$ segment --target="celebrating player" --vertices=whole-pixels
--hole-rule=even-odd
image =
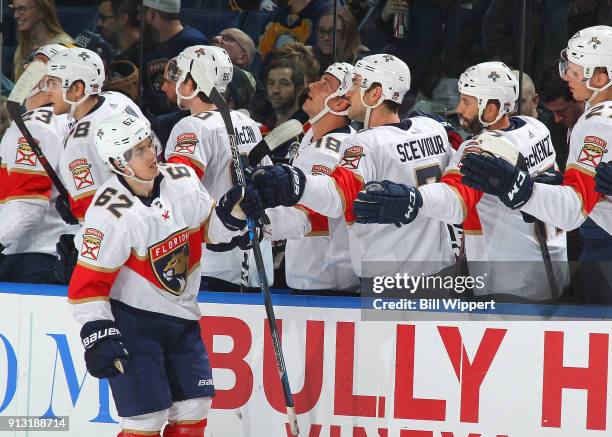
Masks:
[[[484,150],[508,156],[521,154],[525,159],[526,169],[533,177],[555,181],[555,154],[548,129],[536,119],[526,116],[508,117],[518,96],[518,82],[510,69],[501,62],[486,62],[468,68],[461,76],[458,85],[461,98],[457,110],[464,128],[476,132],[483,127],[489,132],[463,143],[439,183],[421,186],[418,191],[422,199],[422,206],[412,210],[412,216],[423,215],[450,223],[464,223],[466,234],[466,252],[468,260],[489,260],[490,290],[496,293],[506,293],[534,300],[544,300],[553,298],[552,289],[541,263],[520,264],[521,276],[509,264],[501,264],[496,261],[543,261],[541,244],[534,238],[536,231],[532,218],[527,224],[519,212],[509,208],[504,201],[465,185],[461,181],[461,158],[471,153],[480,153]],[[359,195],[354,207],[358,218],[366,222],[381,222],[389,218],[390,208],[397,208],[398,197],[391,198],[377,191],[369,192],[367,184],[364,192]],[[546,245],[553,261],[567,261],[565,234],[549,226],[546,230]],[[406,197],[403,210],[408,211],[411,206],[410,198]],[[401,185],[395,184],[396,189],[400,190]],[[477,290],[484,294],[488,290]],[[411,189],[403,188],[408,194]]]
[[[243,189],[238,186],[232,188],[216,207],[192,170],[185,165],[158,165],[149,127],[142,119],[125,114],[118,114],[96,124],[95,145],[102,159],[116,175],[110,177],[98,190],[86,214],[84,226],[75,239],[79,252],[79,258],[69,288],[69,300],[74,317],[82,326],[81,333],[88,372],[98,378],[108,378],[118,412],[122,419],[120,437],[147,435],[158,436],[165,421],[171,421],[164,431],[164,437],[183,436],[203,436],[214,388],[210,366],[199,328],[200,311],[196,299],[200,282],[201,242],[227,242],[245,226],[246,220],[238,205]]]
[[[569,41],[567,48],[561,53],[560,74],[568,83],[575,100],[588,102],[589,107],[580,118],[571,133],[569,155],[562,186],[553,186],[537,183],[528,173],[509,164],[502,159],[479,155],[468,156],[461,171],[465,176],[465,183],[506,200],[508,205],[565,230],[570,230],[579,226],[589,214],[600,226],[612,233],[611,215],[597,212],[597,205],[602,199],[602,194],[595,190],[595,175],[598,164],[610,161],[612,157],[608,145],[612,140],[612,88],[612,28],[607,26],[593,26],[577,32]],[[601,202],[604,209],[610,202]]]
[[[42,166],[38,157],[14,121],[5,133],[0,144],[0,251],[4,256],[0,255],[0,281],[62,283],[67,280],[56,259],[56,244],[60,235],[71,231],[70,227],[63,222],[54,208],[49,206],[58,196],[57,190]],[[63,139],[67,130],[67,120],[65,115],[54,115],[46,91],[37,85],[24,104],[30,110],[23,115],[24,123],[41,149],[52,168],[57,169]],[[51,56],[67,47],[57,44],[44,46],[34,51],[23,67],[27,69],[30,62],[47,62]]]
[[[362,276],[362,261],[389,261],[394,263],[370,265],[366,274],[403,272],[412,273],[434,273],[451,264],[453,258],[445,223],[423,216],[417,217],[412,227],[396,227],[394,223],[407,222],[413,219],[411,215],[421,203],[420,195],[414,187],[438,178],[450,159],[452,151],[445,131],[441,124],[427,117],[416,117],[400,121],[398,113],[399,105],[410,86],[410,72],[406,64],[392,55],[371,55],[357,62],[354,70],[353,85],[346,95],[350,102],[348,117],[364,122],[366,129],[344,139],[339,149],[340,163],[327,175],[307,175],[298,167],[283,166],[261,167],[254,174],[252,179],[266,207],[302,205],[331,218],[344,217],[349,227],[350,249],[353,267],[358,276]],[[369,225],[354,223],[353,202],[365,184],[371,180],[394,179],[408,185],[388,194],[410,196],[412,206],[404,215],[384,224]],[[381,190],[387,191],[387,180],[380,184]],[[413,261],[431,261],[427,267]]]
[[[186,48],[177,56],[176,63],[169,66],[169,74],[176,82],[177,103],[181,108],[190,110],[191,115],[180,120],[173,129],[170,135],[165,152],[167,162],[185,164],[194,170],[209,193],[217,199],[233,185],[231,169],[231,150],[228,135],[220,113],[206,94],[202,91],[203,83],[198,83],[199,78],[205,74],[222,94],[232,78],[233,66],[228,54],[220,47],[198,45]],[[203,280],[203,289],[222,291],[239,291],[241,283],[240,273],[243,260],[243,251],[237,247],[227,251],[228,247],[207,244],[203,251],[203,256],[206,260],[202,268]],[[240,153],[245,156],[262,138],[256,123],[246,115],[237,111],[230,111]],[[273,277],[271,247],[268,241],[261,245],[268,279]],[[258,285],[254,257],[249,253],[250,286]]]
[[[328,218],[298,205],[292,208],[279,207],[267,211],[271,226],[270,239],[276,240],[288,238],[285,251],[285,274],[287,283],[293,290],[348,290],[357,288],[359,281],[353,270],[350,259],[348,235],[344,217]],[[303,110],[310,116],[311,134],[303,138],[293,164],[306,174],[317,175],[329,175],[340,160],[340,147],[343,140],[354,132],[348,124],[347,114],[349,103],[344,96],[351,86],[353,66],[345,63],[336,63],[329,66],[318,82],[310,83],[308,96],[303,105]]]
[[[105,78],[104,66],[99,56],[93,51],[82,48],[69,48],[58,53],[52,57],[47,65],[47,75],[46,84],[55,115],[69,113],[69,120],[73,119],[71,128],[64,142],[64,148],[59,159],[61,176],[70,194],[70,199],[59,199],[57,205],[59,213],[69,221],[71,215],[81,222],[98,187],[110,177],[110,173],[98,156],[93,145],[97,123],[120,111],[146,120],[139,108],[127,97],[120,93],[111,91],[102,93],[102,88]]]

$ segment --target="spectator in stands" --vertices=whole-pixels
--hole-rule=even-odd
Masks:
[[[445,75],[449,77],[458,77],[461,72],[470,65],[469,59],[471,34],[465,31],[473,26],[471,22],[474,0],[457,1],[443,0],[378,0],[369,20],[360,31],[365,43],[372,51],[379,51],[392,54],[405,61],[410,67],[412,78],[409,98],[419,92],[429,97],[441,77]],[[396,14],[404,14],[405,37],[396,37],[394,31],[394,18]]]
[[[576,231],[568,232],[568,257],[570,261],[578,259],[580,263],[577,270],[572,277],[571,285],[575,295],[574,300],[589,303],[604,303],[608,305],[612,304],[612,295],[609,290],[612,285],[612,271],[609,267],[609,262],[612,258],[612,237],[588,217],[578,230],[579,239],[576,235]],[[584,103],[575,101],[569,88],[568,83],[559,77],[558,68],[556,64],[545,70],[538,87],[539,94],[544,106],[552,115],[552,120],[544,117],[542,121],[549,126],[557,154],[561,151],[565,159],[560,167],[563,172],[565,168],[565,163],[568,153],[570,132],[585,110]],[[561,128],[561,135],[554,135],[559,129],[553,129],[554,125]],[[602,265],[597,261],[609,261]]]
[[[550,131],[553,144],[555,148],[559,168],[564,172],[568,154],[568,145],[569,133],[584,111],[585,107],[584,102],[577,102],[573,97],[567,83],[559,77],[558,65],[556,63],[545,70],[543,75],[538,85],[538,90],[539,98],[546,110],[542,114],[540,118],[542,122],[546,124]]]
[[[132,62],[136,67],[140,65],[139,53],[140,29],[139,23],[140,11],[140,0],[102,0],[98,7],[97,31],[113,47],[114,51],[113,55],[115,60],[126,60]]]
[[[254,43],[250,36],[241,30],[236,28],[227,28],[220,32],[219,35],[215,36],[212,41],[215,46],[224,48],[230,57],[234,66],[237,66],[243,69],[249,70],[255,57],[256,48]]]
[[[216,36],[212,40],[213,44],[226,50],[234,66],[232,80],[228,85],[226,92],[226,98],[230,107],[234,109],[244,109],[248,108],[257,88],[263,93],[263,85],[258,81],[253,73],[250,69],[256,54],[256,49],[253,41],[248,34],[237,28],[228,28],[223,30]]]
[[[300,65],[304,73],[304,77],[305,81],[304,88],[307,88],[308,84],[318,81],[320,66],[315,56],[312,48],[298,42],[291,42],[270,53],[266,60],[266,64],[269,65],[279,59],[286,59]]]
[[[340,8],[338,11],[336,43],[336,60],[333,59],[333,45],[334,19],[333,10],[330,10],[320,17],[316,27],[316,45],[314,48],[314,54],[320,65],[319,76],[323,74],[329,65],[335,62],[346,62],[351,64],[355,63],[359,55],[368,50],[361,43],[361,39],[357,29],[357,24],[352,14],[348,8]]]
[[[561,50],[565,48],[568,37],[567,30],[567,22],[569,10],[569,1],[528,1],[526,11],[524,69],[538,84],[545,68],[556,60]],[[485,54],[488,60],[500,60],[512,67],[519,67],[521,44],[516,43],[521,40],[522,18],[521,10],[524,0],[493,0],[482,21],[482,41]]]
[[[53,0],[14,0],[11,6],[16,22],[18,32],[17,37],[18,45],[14,57],[14,68],[13,73],[15,82],[23,72],[22,59],[33,50],[42,46],[55,43],[60,44],[70,44],[73,42],[71,37],[65,32],[60,23],[58,18],[56,6]]]
[[[143,108],[148,115],[157,115],[171,111],[164,94],[161,90],[164,68],[168,60],[176,56],[185,48],[195,45],[208,45],[209,41],[206,36],[199,31],[189,26],[183,26],[180,20],[180,0],[143,0],[145,21],[144,26],[144,39],[154,42],[154,48],[144,56],[143,104]]]
[[[288,4],[276,10],[259,41],[259,50],[261,55],[265,57],[271,52],[290,42],[295,41],[310,45],[314,45],[316,39],[314,29],[315,25],[326,11],[332,8],[333,4],[331,0],[293,0]]]
[[[265,76],[265,80],[268,99],[271,105],[272,110],[271,114],[265,114],[262,120],[257,120],[265,124],[264,131],[269,130],[286,121],[293,118],[301,119],[306,118],[297,114],[303,112],[300,106],[300,98],[305,87],[305,83],[304,72],[299,64],[294,62],[289,59],[277,59],[267,66]],[[275,150],[271,158],[276,163],[289,158],[293,141],[289,141]]]
[[[537,119],[539,116],[537,109],[539,101],[539,96],[536,92],[535,86],[531,78],[527,73],[523,73],[521,91],[521,111],[519,115],[526,115]],[[511,70],[515,77],[519,80],[520,74],[518,70]],[[510,115],[518,115],[518,103],[515,107],[515,112]]]

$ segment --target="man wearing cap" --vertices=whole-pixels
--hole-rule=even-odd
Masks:
[[[185,26],[181,23],[179,15],[181,6],[180,0],[144,0],[144,41],[155,41],[154,49],[144,55],[145,79],[143,85],[144,90],[143,105],[151,113],[158,115],[169,111],[164,93],[161,91],[164,69],[167,60],[176,56],[185,48],[196,45],[209,45],[208,38],[201,32],[189,26]]]

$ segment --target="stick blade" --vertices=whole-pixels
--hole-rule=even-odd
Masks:
[[[289,421],[290,429],[293,435],[295,436],[299,436],[299,428],[297,420],[297,418],[294,407],[287,407],[287,414]]]
[[[46,65],[39,61],[31,62],[28,67],[20,77],[10,94],[8,98],[8,102],[16,102],[21,106],[32,90],[40,81],[46,73]]]

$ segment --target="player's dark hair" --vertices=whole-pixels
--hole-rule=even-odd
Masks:
[[[400,104],[390,100],[385,100],[381,105],[390,111],[394,113],[398,113],[399,112]]]
[[[384,100],[381,105],[382,106],[393,113],[397,113],[399,112],[400,104],[395,102],[391,100]],[[382,88],[382,84],[378,82],[374,82],[368,89],[367,91],[369,91],[375,87],[378,86]]]
[[[140,18],[139,7],[142,0],[110,0],[112,13],[118,15],[122,14],[126,14],[128,18],[127,25],[135,28],[139,27],[139,16]],[[102,0],[105,1],[110,1],[108,0]]]
[[[202,102],[207,104],[211,104],[213,103],[204,92],[198,92],[197,96]],[[191,73],[187,73],[185,81],[186,82],[191,80],[193,83],[194,88],[197,86],[195,81],[192,76]]]
[[[544,72],[539,82],[537,92],[544,103],[548,103],[562,97],[566,101],[573,101],[573,97],[566,81],[561,78],[559,74],[559,70],[556,63],[548,67]]]

